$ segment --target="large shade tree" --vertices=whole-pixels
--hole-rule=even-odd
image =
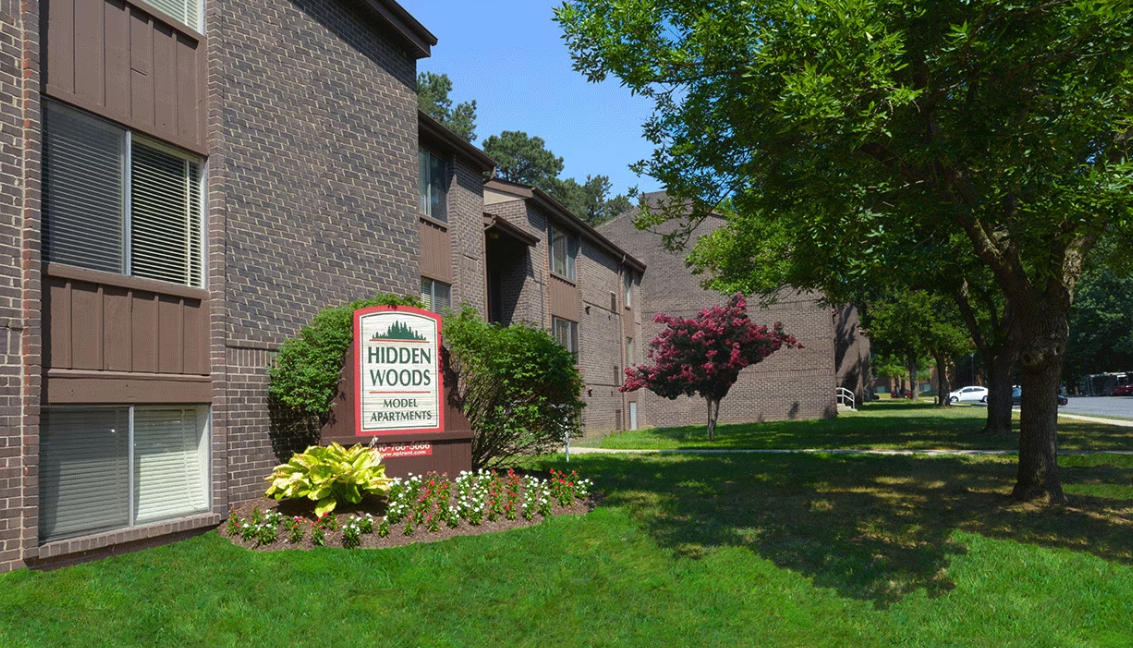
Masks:
[[[597,82],[613,74],[633,90],[655,99],[657,110],[645,129],[657,150],[640,168],[701,210],[729,196],[738,214],[772,214],[780,221],[790,254],[829,254],[848,241],[867,251],[872,233],[940,227],[963,235],[967,253],[986,266],[1012,314],[1024,393],[1016,499],[1066,502],[1057,471],[1055,392],[1066,350],[1071,302],[1085,260],[1103,232],[1131,228],[1131,166],[1127,158],[1133,109],[1133,6],[1127,1],[932,2],[860,0],[834,3],[728,0],[708,6],[696,0],[576,0],[557,11],[578,70]]]

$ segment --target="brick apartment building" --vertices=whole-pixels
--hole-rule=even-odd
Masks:
[[[590,434],[636,425],[683,422],[673,405],[615,391],[626,363],[640,362],[652,312],[668,309],[662,283],[680,274],[633,235],[621,236],[625,219],[595,231],[537,189],[486,178],[494,161],[417,110],[416,63],[437,40],[393,0],[218,0],[205,4],[199,0],[0,0],[0,386],[0,571],[120,549],[217,525],[228,506],[262,494],[265,477],[291,450],[267,401],[267,371],[276,350],[324,308],[382,292],[421,295],[434,311],[467,302],[496,322],[535,322],[576,352],[586,383],[584,425]],[[773,364],[785,384],[759,409],[724,409],[722,420],[830,415],[834,376],[829,312],[802,305],[781,318],[817,350],[802,369]],[[653,279],[653,258],[669,279]],[[810,332],[808,313],[826,322]]]
[[[785,289],[771,307],[760,307],[753,298],[749,303],[749,315],[756,323],[769,325],[778,322],[803,345],[802,349],[783,349],[756,366],[745,369],[720,406],[719,423],[732,423],[829,417],[836,414],[836,387],[844,387],[855,394],[857,403],[862,401],[870,375],[868,339],[860,333],[856,309],[825,307],[815,295]],[[647,345],[664,327],[651,321],[657,313],[694,317],[700,309],[722,302],[725,297],[700,287],[700,279],[685,266],[683,255],[667,251],[660,236],[670,228],[642,231],[633,227],[634,212],[627,212],[598,227],[600,233],[649,266],[640,283],[641,339]],[[642,389],[636,423],[641,426],[702,425],[707,419],[706,401],[699,398],[664,399]],[[724,224],[722,219],[710,217],[697,226],[692,237],[705,236]],[[655,208],[664,198],[663,192],[644,195],[644,201]],[[638,359],[645,351],[635,348]]]

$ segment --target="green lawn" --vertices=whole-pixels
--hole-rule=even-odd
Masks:
[[[51,572],[19,572],[0,576],[0,646],[817,646],[1002,647],[1129,646],[1133,627],[1133,455],[1065,456],[1060,463],[1071,506],[1053,511],[1013,503],[1008,497],[1015,471],[1013,457],[746,455],[587,455],[569,464],[595,480],[603,505],[588,516],[553,518],[532,528],[388,550],[255,553],[232,546],[213,532],[190,541]],[[544,460],[543,466],[564,467],[561,458]]]
[[[1018,449],[1017,438],[990,437],[979,433],[986,419],[986,410],[981,407],[962,406],[939,409],[927,402],[917,403],[879,401],[867,404],[862,411],[845,412],[834,418],[804,421],[782,421],[748,424],[721,425],[717,428],[716,441],[709,443],[704,426],[641,429],[580,441],[574,445],[619,449],[744,448],[789,449],[818,448],[929,449]],[[1133,450],[1133,427],[1121,427],[1063,418],[1059,423],[1059,448],[1065,450]]]

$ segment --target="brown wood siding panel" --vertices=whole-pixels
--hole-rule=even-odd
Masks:
[[[47,10],[47,37],[43,50],[51,49],[51,55],[43,66],[45,84],[67,94],[74,94],[75,71],[74,67],[75,55],[75,11],[74,0],[50,0],[43,5]]]
[[[184,338],[183,313],[182,303],[179,298],[160,295],[158,307],[159,327],[158,325],[159,341],[158,373],[183,373]]]
[[[49,370],[44,385],[44,401],[49,404],[87,404],[110,403],[118,404],[207,403],[211,402],[211,381],[208,377],[190,376],[179,377],[78,371]]]
[[[148,11],[143,3],[118,0],[51,0],[46,4],[48,44],[44,49],[45,89],[46,94],[159,139],[207,156],[205,99],[206,95],[207,46],[203,37],[185,26],[164,22],[159,13]]]
[[[133,370],[140,372],[158,372],[159,339],[158,318],[158,305],[155,294],[142,292],[134,294],[134,301],[132,305],[132,330],[131,341],[133,352]]]
[[[621,315],[623,337],[630,338],[635,338],[635,329],[633,313],[632,309],[623,309]]]
[[[449,232],[433,224],[422,221],[420,225],[420,237],[421,241],[420,254],[420,273],[424,276],[447,283],[452,283],[451,242]]]
[[[581,297],[579,289],[570,283],[552,275],[549,282],[550,309],[552,316],[568,319],[576,322],[580,321],[580,307]]]
[[[104,343],[105,369],[112,371],[131,371],[132,365],[130,295],[126,289],[113,287],[103,287],[104,314]]]
[[[144,124],[152,129],[154,122],[153,110],[154,104],[154,90],[152,72],[152,46],[153,30],[146,15],[136,10],[131,10],[130,15],[131,87],[131,113],[138,124]]]
[[[72,321],[66,324],[71,329],[72,361],[72,369],[102,369],[103,327],[102,298],[100,285],[76,282],[71,287]]]
[[[155,25],[153,32],[154,106],[154,126],[158,131],[177,133],[176,114],[176,98],[179,81],[177,77],[175,39],[173,31],[162,25]]]
[[[189,300],[184,300],[183,314],[184,322],[184,374],[209,374],[208,302],[193,302]]]
[[[185,139],[197,139],[200,121],[201,97],[196,90],[200,87],[197,44],[178,35],[174,38],[178,85],[176,89],[176,110],[177,128],[179,136]]]
[[[44,360],[47,366],[55,366],[63,368],[72,368],[71,339],[70,323],[72,319],[71,308],[71,285],[66,280],[48,277],[46,294],[48,298],[43,309],[43,321],[48,333],[44,338],[47,342]],[[52,320],[61,324],[54,326],[48,325]]]
[[[208,300],[200,297],[203,291],[170,285],[170,292],[183,294],[161,294],[148,289],[155,282],[106,274],[107,283],[81,280],[54,274],[81,274],[85,277],[105,274],[47,265],[44,308],[45,370],[83,370],[108,374],[154,374],[171,380],[180,375],[208,376],[210,368],[208,329]]]
[[[104,6],[105,34],[105,105],[110,112],[121,114],[128,114],[131,106],[129,93],[130,77],[130,18],[127,5],[119,2],[108,1]]]
[[[103,9],[104,3],[98,0],[75,0],[74,17],[74,91],[76,95],[98,105],[104,104],[104,47],[105,27],[103,19]]]

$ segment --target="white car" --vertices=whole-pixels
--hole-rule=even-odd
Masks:
[[[976,402],[987,403],[988,388],[977,386],[968,386],[949,393],[949,400],[951,403],[964,402]]]

